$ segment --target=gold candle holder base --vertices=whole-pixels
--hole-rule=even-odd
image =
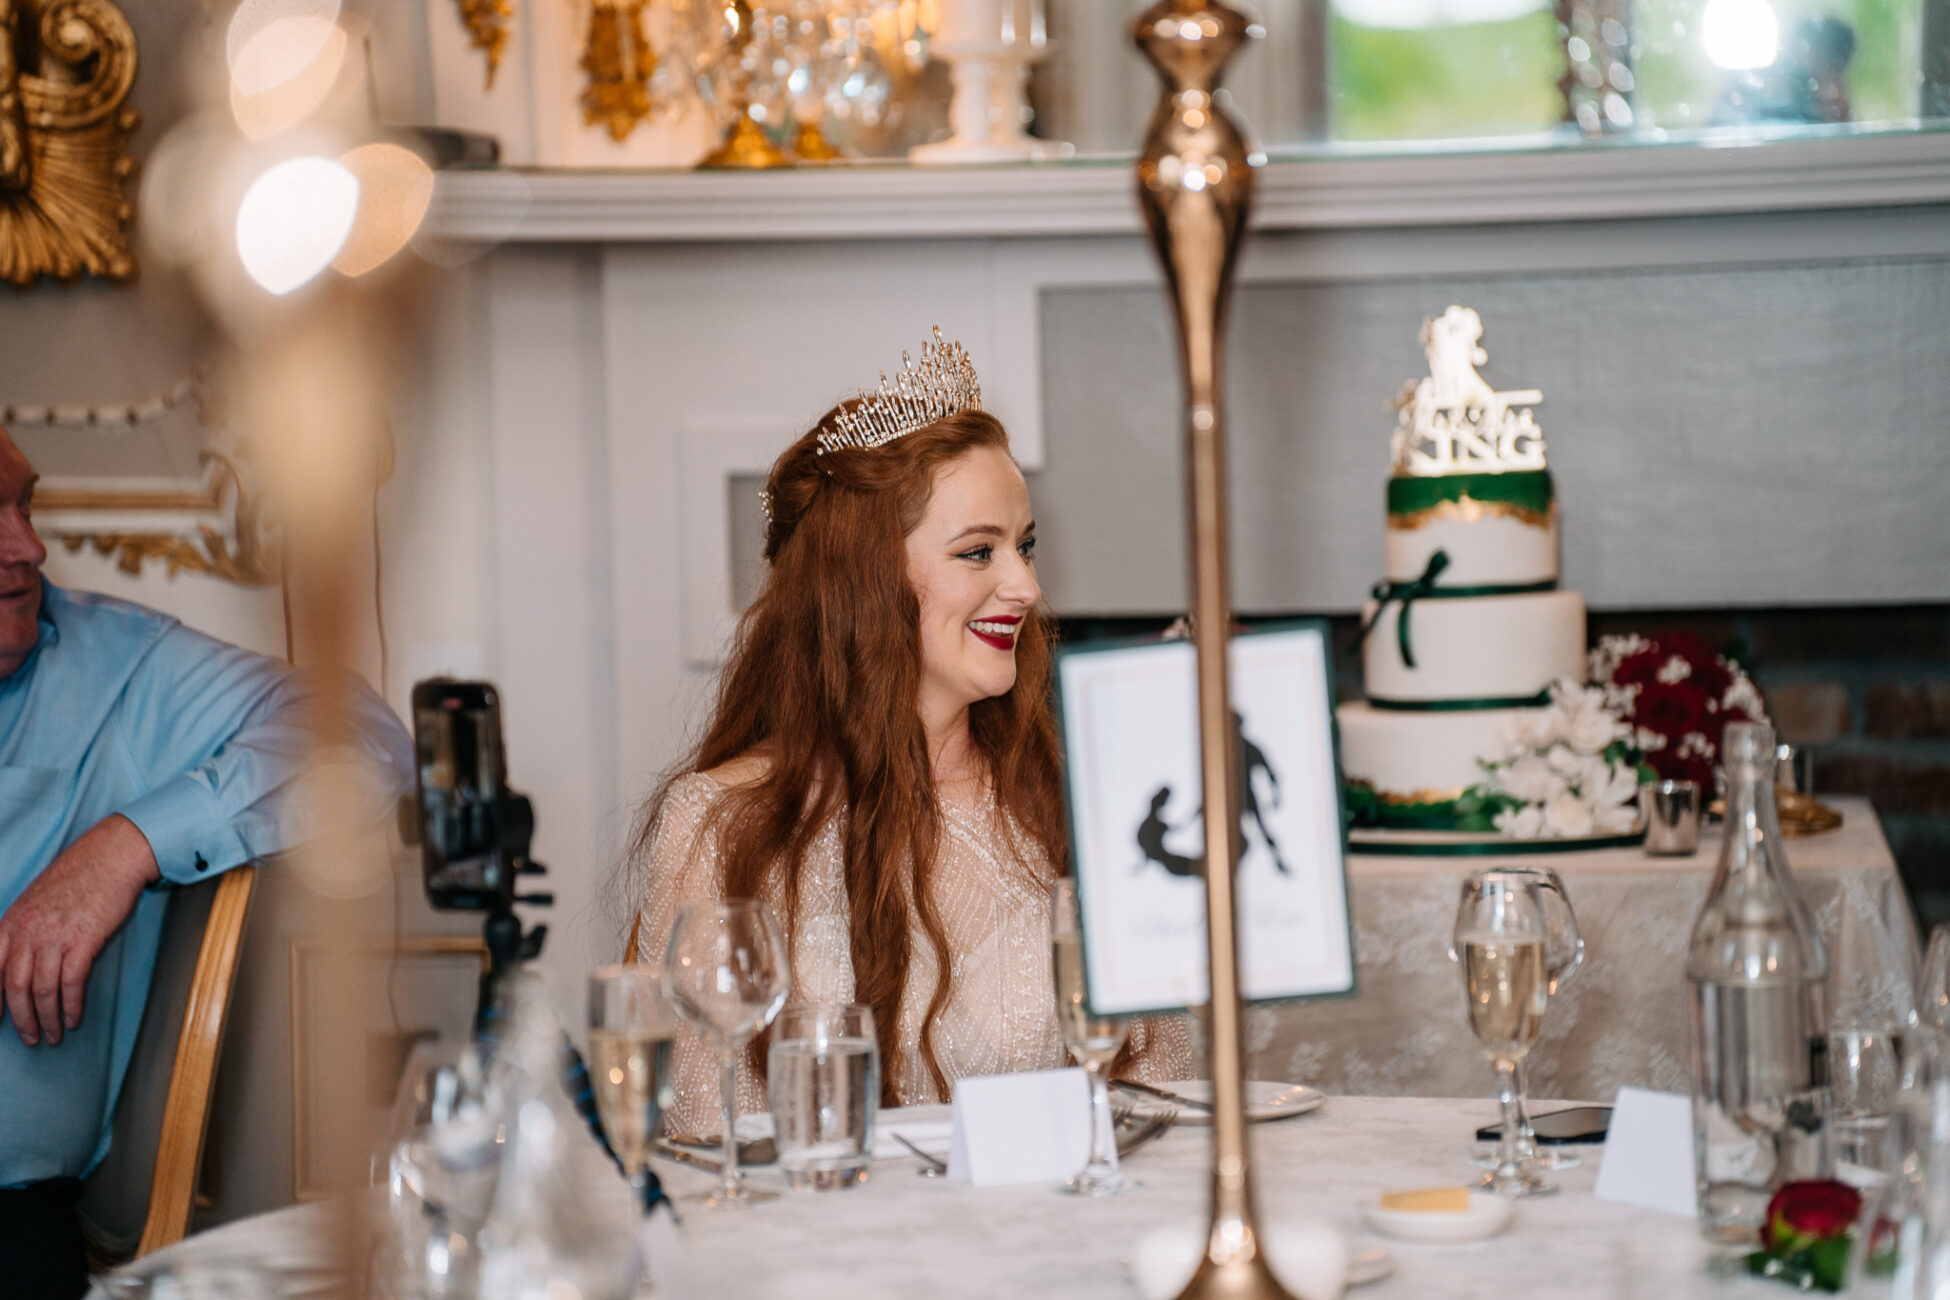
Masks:
[[[722,143],[697,164],[698,169],[768,169],[788,166],[790,161],[748,114],[741,110]]]
[[[799,163],[822,164],[838,160],[843,156],[823,134],[817,121],[801,121],[790,145],[790,153]]]

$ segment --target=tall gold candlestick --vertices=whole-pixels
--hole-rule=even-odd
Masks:
[[[1289,1300],[1268,1266],[1256,1226],[1245,1128],[1233,871],[1239,852],[1238,751],[1232,740],[1227,654],[1231,622],[1224,439],[1220,388],[1222,327],[1236,255],[1243,239],[1255,179],[1242,134],[1213,98],[1225,64],[1252,32],[1245,17],[1216,0],[1162,0],[1138,18],[1134,39],[1165,82],[1165,93],[1152,117],[1138,166],[1139,201],[1165,271],[1179,323],[1186,388],[1194,626],[1205,816],[1214,1149],[1210,1222],[1205,1254],[1180,1299]]]

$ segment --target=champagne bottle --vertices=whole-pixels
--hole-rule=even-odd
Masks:
[[[1710,891],[1692,932],[1687,969],[1691,990],[1694,1144],[1700,1226],[1707,1237],[1732,1242],[1754,1240],[1773,1192],[1788,1181],[1829,1176],[1825,993],[1827,965],[1818,934],[1790,873],[1774,807],[1774,733],[1762,723],[1728,724],[1720,751],[1726,775],[1724,842]]]

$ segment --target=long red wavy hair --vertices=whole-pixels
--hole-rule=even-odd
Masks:
[[[832,817],[845,811],[843,852],[855,997],[874,1011],[887,1105],[908,1052],[916,1049],[940,1097],[950,1088],[934,1051],[933,1024],[951,996],[950,952],[930,881],[941,833],[927,740],[917,707],[922,670],[918,599],[905,568],[905,537],[921,522],[940,470],[977,447],[1008,448],[1004,427],[988,413],[968,412],[942,420],[878,448],[818,452],[817,432],[838,414],[838,407],[778,458],[767,479],[771,516],[763,550],[770,567],[761,591],[739,624],[710,723],[694,754],[657,790],[640,824],[632,856],[644,860],[673,780],[754,754],[765,759],[763,774],[715,799],[707,832],[718,836],[726,896],[782,898],[788,936],[795,935],[801,876],[809,846]],[[970,733],[1003,812],[1033,841],[1052,878],[1064,871],[1067,851],[1056,732],[1050,696],[1052,628],[1040,606],[1024,618],[1017,636],[1015,688],[970,706]],[[935,981],[918,1045],[901,1042],[899,1012],[916,954],[916,927],[931,941]],[[762,1042],[753,1044],[752,1066],[763,1077]]]

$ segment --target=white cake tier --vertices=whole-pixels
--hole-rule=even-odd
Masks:
[[[1558,530],[1555,512],[1542,524],[1508,515],[1485,514],[1471,520],[1455,512],[1427,514],[1417,528],[1396,528],[1392,519],[1385,535],[1386,574],[1390,580],[1411,581],[1421,576],[1437,548],[1447,552],[1450,562],[1437,579],[1440,586],[1515,585],[1553,581],[1558,577]]]
[[[1382,611],[1363,645],[1367,695],[1372,699],[1421,702],[1535,697],[1560,676],[1583,682],[1585,658],[1585,606],[1577,593],[1556,590],[1512,595],[1414,600],[1409,615],[1410,644],[1416,667],[1403,663],[1397,631],[1403,605],[1391,600]],[[1364,608],[1364,620],[1374,615],[1375,601]]]
[[[1496,757],[1513,734],[1516,722],[1536,710],[1498,709],[1439,712],[1414,712],[1377,709],[1363,701],[1337,707],[1343,773],[1349,781],[1365,781],[1385,798],[1422,803],[1452,800],[1485,776],[1477,760]]]

